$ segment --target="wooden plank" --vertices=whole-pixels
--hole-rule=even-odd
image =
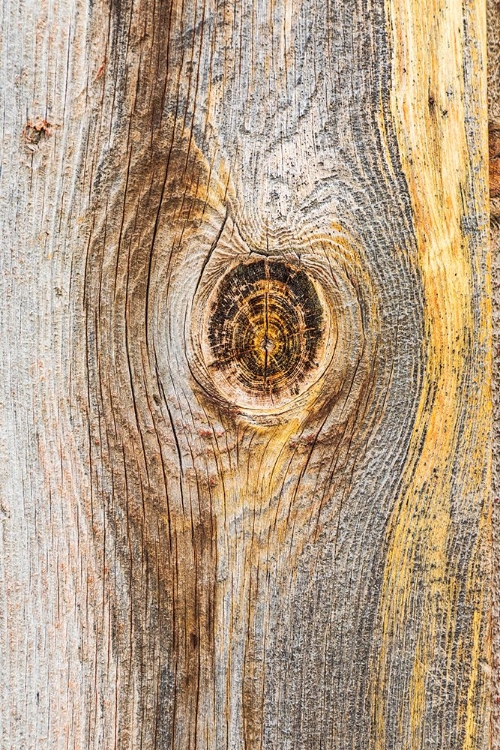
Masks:
[[[497,0],[488,0],[487,5],[488,73],[488,109],[490,121],[489,136],[490,211],[491,227],[492,273],[493,360],[493,455],[492,492],[494,500],[492,517],[493,535],[492,621],[492,655],[493,677],[491,730],[492,736],[492,750],[500,750],[500,682],[499,678],[500,638],[499,598],[500,590],[500,523],[498,502],[500,487],[499,466],[500,433],[499,428],[500,385],[499,368],[500,299],[498,291],[500,284],[500,153],[499,143],[500,123],[500,78],[499,74],[500,32],[500,6]]]
[[[9,52],[5,57],[5,129],[10,155],[3,160],[4,230],[11,252],[3,257],[5,462],[11,480],[2,499],[4,560],[0,573],[10,623],[0,636],[9,680],[5,688],[5,747],[179,749],[326,748],[485,750],[489,745],[489,640],[490,330],[484,5],[480,0],[412,2],[269,0],[111,3],[6,4]]]

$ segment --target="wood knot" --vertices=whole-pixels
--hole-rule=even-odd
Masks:
[[[305,391],[321,364],[325,348],[325,337],[329,324],[329,317],[317,284],[303,268],[277,259],[261,259],[253,262],[241,262],[226,273],[215,288],[208,304],[205,328],[204,358],[212,378],[223,396],[241,406],[263,408],[282,405]]]

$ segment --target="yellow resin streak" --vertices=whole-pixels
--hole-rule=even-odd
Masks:
[[[426,707],[426,678],[438,646],[437,639],[445,627],[449,670],[453,671],[451,650],[455,639],[473,644],[466,708],[461,708],[455,722],[462,730],[463,750],[482,747],[480,736],[486,724],[477,717],[487,715],[489,696],[484,688],[478,696],[478,673],[488,656],[488,628],[483,622],[485,592],[475,596],[471,634],[453,634],[456,585],[447,547],[450,538],[452,473],[455,456],[461,453],[460,469],[461,495],[483,504],[488,485],[483,474],[491,418],[489,362],[482,381],[463,387],[466,359],[470,354],[473,325],[473,272],[481,273],[462,228],[464,218],[471,203],[487,221],[486,164],[482,161],[487,151],[486,85],[485,74],[474,82],[475,91],[464,91],[464,16],[476,43],[471,52],[474,71],[485,70],[485,13],[481,1],[463,5],[453,0],[430,0],[424,9],[411,0],[388,0],[386,4],[393,59],[391,106],[404,171],[411,197],[417,243],[417,261],[424,289],[426,370],[400,498],[395,504],[388,530],[388,548],[380,609],[382,640],[373,686],[374,748],[385,750],[389,674],[392,648],[412,616],[412,594],[418,584],[424,591],[413,668],[408,695],[400,696],[398,728],[402,748],[422,747]],[[471,154],[466,135],[466,115],[476,117],[484,124],[482,148]],[[481,343],[488,349],[490,310],[489,298],[485,294],[479,304]],[[489,510],[485,501],[478,544],[471,557],[476,558],[489,534]],[[470,563],[466,591],[479,583]],[[474,192],[471,187],[471,171],[475,171]],[[459,418],[463,429],[459,437]]]

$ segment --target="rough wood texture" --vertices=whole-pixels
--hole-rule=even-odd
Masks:
[[[492,272],[493,304],[493,399],[494,403],[493,462],[493,582],[493,626],[492,630],[493,642],[493,675],[492,750],[500,750],[500,503],[500,357],[500,208],[499,174],[500,166],[500,152],[498,136],[500,128],[500,3],[496,0],[487,0],[488,57],[488,104],[490,119],[490,150],[491,232],[491,242],[493,258]]]
[[[216,0],[11,3],[4,1],[2,215],[2,480],[2,656],[3,747],[173,750],[398,749],[486,750],[489,742],[488,650],[490,358],[484,5],[478,0],[431,3],[243,0],[227,5]]]

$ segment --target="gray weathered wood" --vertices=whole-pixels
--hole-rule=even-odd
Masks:
[[[0,571],[2,748],[157,750],[411,748],[485,750],[488,746],[488,440],[490,424],[484,39],[481,1],[429,4],[247,0],[231,4],[208,0],[12,3],[5,0],[3,11],[1,327],[2,482]],[[222,364],[215,355],[223,327],[215,321],[222,280],[234,269],[259,275],[260,295],[248,328],[266,336],[264,349],[251,348],[254,383],[243,382],[239,344],[224,341]],[[276,389],[267,384],[274,350],[289,344],[299,363],[292,376],[278,372]],[[307,328],[295,322],[317,303],[317,345],[303,345]],[[271,278],[280,263],[309,291],[303,296]],[[280,299],[294,299],[288,321],[265,347],[274,330]],[[254,287],[242,281],[239,303],[225,321],[228,327]]]

